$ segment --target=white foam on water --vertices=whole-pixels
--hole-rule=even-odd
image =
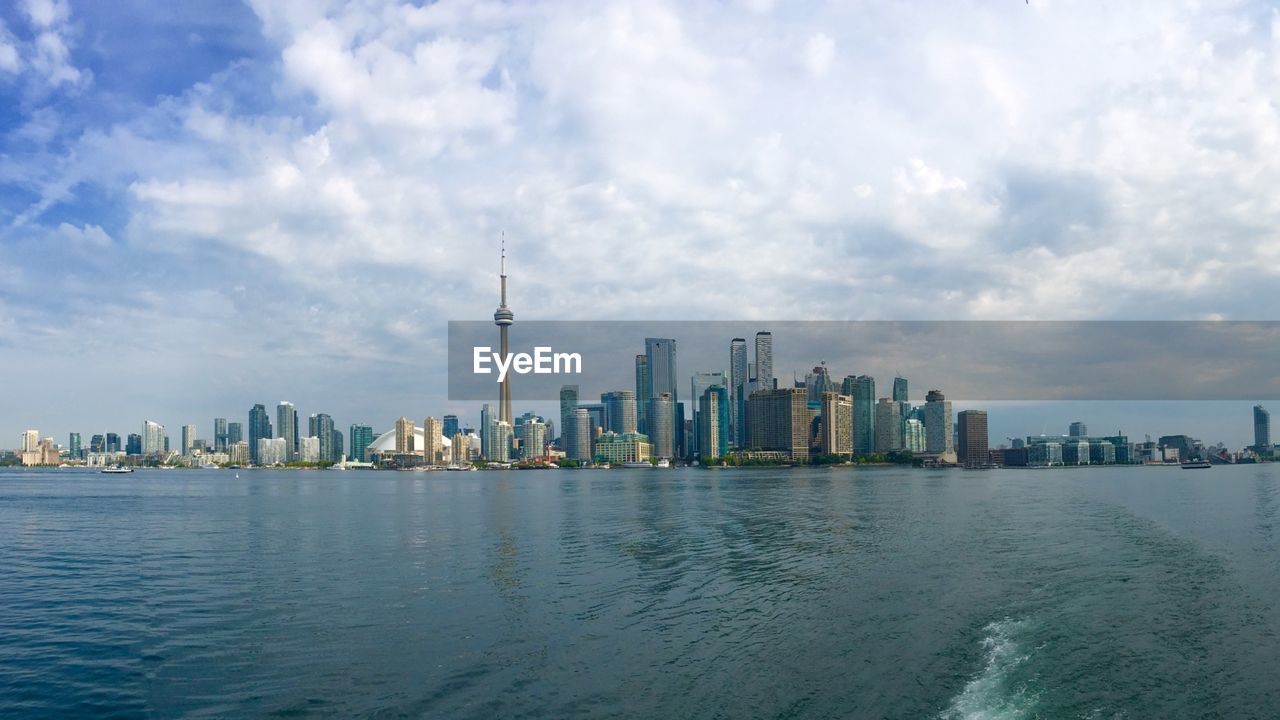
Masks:
[[[982,642],[985,652],[985,666],[981,673],[969,681],[940,716],[941,720],[1018,720],[1031,717],[1038,698],[1024,687],[1012,687],[1011,673],[1030,658],[1030,653],[1017,642],[1017,635],[1026,625],[1025,621],[1006,619],[988,624],[984,629],[985,635]]]

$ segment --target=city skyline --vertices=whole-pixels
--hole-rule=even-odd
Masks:
[[[146,417],[201,426],[243,404],[286,396],[341,418],[395,418],[399,408],[475,413],[443,398],[445,321],[483,318],[492,304],[492,260],[504,229],[511,236],[523,318],[1131,319],[1270,318],[1280,276],[1272,196],[1280,164],[1264,151],[1275,134],[1277,23],[1267,2],[1178,7],[1154,2],[1099,9],[1050,3],[956,6],[787,7],[758,1],[696,10],[676,5],[497,6],[487,15],[449,2],[428,7],[189,3],[181,13],[141,5],[28,0],[0,7],[0,150],[7,160],[0,181],[0,373],[8,378],[0,438],[31,427],[128,432]],[[1198,407],[1162,428],[1166,410],[1112,409],[1094,424],[1188,432],[1241,445],[1250,439],[1231,409]],[[777,377],[822,360],[778,350]]]

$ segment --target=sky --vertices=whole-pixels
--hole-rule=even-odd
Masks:
[[[475,422],[479,405],[446,398],[446,322],[492,317],[500,237],[506,236],[513,309],[520,320],[1013,320],[1279,320],[1280,274],[1280,15],[1270,3],[1217,0],[1108,3],[1057,0],[839,3],[718,2],[439,3],[197,0],[181,3],[18,0],[0,5],[0,445],[32,427],[65,443],[66,432],[136,432],[146,418],[210,433],[213,416],[243,420],[251,404],[291,400],[300,410],[387,429],[397,417],[455,412]],[[1239,446],[1252,441],[1248,402],[1176,413],[1098,407],[1092,423],[1126,420],[1130,434],[1186,431]],[[993,437],[1039,429],[1041,416],[992,417]],[[778,356],[801,373],[820,358],[787,357]],[[1075,420],[1064,411],[1046,413],[1043,424]]]

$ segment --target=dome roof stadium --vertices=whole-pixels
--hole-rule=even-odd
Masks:
[[[375,453],[394,452],[396,448],[396,433],[393,429],[379,436],[369,447],[369,451]],[[425,445],[425,437],[423,428],[415,425],[414,430],[414,448],[420,452]],[[451,440],[441,435],[439,440],[440,448],[447,449],[451,447]]]

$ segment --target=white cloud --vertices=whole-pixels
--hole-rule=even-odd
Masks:
[[[0,71],[11,73],[16,73],[21,69],[21,63],[17,42],[2,20],[0,20]]]
[[[821,77],[826,75],[830,69],[835,57],[836,48],[834,40],[829,36],[823,33],[816,33],[810,37],[806,43],[804,55],[805,64],[810,74],[816,77]]]
[[[75,244],[99,248],[106,248],[112,246],[112,238],[100,226],[92,224],[77,226],[63,221],[57,228],[57,232],[60,237]]]

